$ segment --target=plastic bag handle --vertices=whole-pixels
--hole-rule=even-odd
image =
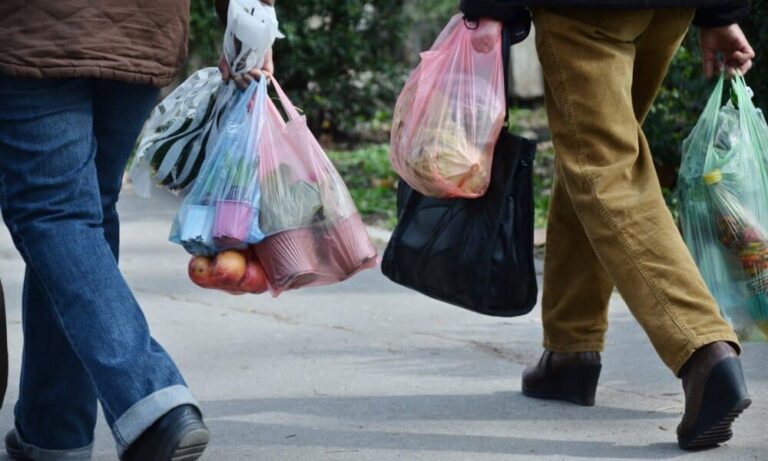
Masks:
[[[267,85],[267,78],[262,72],[258,85],[254,85],[254,82],[251,82],[250,86],[256,86],[256,94],[247,100],[253,104],[250,108],[251,113],[251,135],[248,140],[246,152],[256,152],[256,140],[261,139],[261,132],[263,124],[263,116],[266,105]]]
[[[296,120],[301,119],[301,116],[284,91],[276,79],[272,75],[271,80],[277,93],[280,100],[282,106],[288,116],[289,120]]]
[[[740,114],[740,124],[742,127],[742,136],[747,136],[749,144],[753,145],[753,150],[759,157],[756,162],[764,181],[768,182],[768,152],[764,134],[765,124],[760,121],[764,120],[760,115],[759,109],[755,106],[752,98],[749,93],[748,88],[749,88],[743,75],[740,71],[736,70],[731,80],[731,84],[734,89],[737,96],[738,109]]]
[[[718,117],[722,104],[723,98],[723,91],[725,84],[725,75],[721,74],[709,98],[700,118],[684,143],[689,141],[693,137],[695,133],[701,133],[703,137],[706,133],[706,151],[700,153],[704,156],[704,166],[705,172],[710,170],[715,167],[710,163],[712,159],[718,158],[718,156],[712,154],[714,147]]]
[[[259,84],[253,81],[251,81],[242,94],[240,99],[237,104],[233,109],[233,113],[241,113],[247,110],[249,105],[253,99],[259,87]]]

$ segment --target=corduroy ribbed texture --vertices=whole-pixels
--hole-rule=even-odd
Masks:
[[[542,307],[546,349],[558,352],[602,351],[607,324],[608,303],[614,284],[668,367],[676,374],[696,348],[721,339],[738,344],[731,326],[722,318],[664,202],[648,144],[641,127],[662,82],[670,62],[688,28],[694,9],[667,9],[614,12],[603,10],[575,10],[565,13],[535,8],[533,13],[537,34],[537,47],[546,80],[547,113],[556,153],[556,177],[550,205]]]

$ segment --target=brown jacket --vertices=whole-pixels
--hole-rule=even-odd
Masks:
[[[0,0],[0,73],[21,77],[40,78],[96,78],[118,80],[125,82],[163,86],[171,82],[186,57],[189,22],[189,0]]]

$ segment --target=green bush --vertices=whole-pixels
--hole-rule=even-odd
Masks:
[[[391,166],[388,153],[389,149],[388,145],[374,145],[351,151],[329,151],[328,155],[347,185],[359,211],[367,222],[390,228],[394,227],[396,220],[396,191],[397,177]]]
[[[276,75],[296,105],[303,109],[315,134],[328,133],[336,140],[382,140],[386,137],[396,97],[409,70],[415,62],[419,52],[428,47],[453,13],[457,10],[458,0],[317,0],[309,2],[292,2],[277,0],[276,5],[279,20],[286,37],[275,44]],[[190,43],[190,60],[187,65],[187,74],[202,66],[216,64],[221,47],[220,43],[223,32],[210,0],[191,0]]]
[[[663,86],[643,126],[647,138],[654,158],[662,187],[673,190],[681,158],[681,144],[694,125],[706,102],[713,83],[703,78],[701,59],[698,44],[698,33],[692,30],[683,43],[671,65]]]
[[[408,29],[408,17],[403,8],[403,0],[318,0],[310,2],[275,2],[281,29],[287,37],[275,43],[276,75],[296,105],[304,111],[314,133],[329,132],[336,136],[358,134],[360,127],[386,132],[394,100],[404,78],[403,46]],[[188,74],[201,66],[216,65],[220,53],[223,28],[209,0],[191,0],[190,57],[186,70]]]
[[[190,5],[189,58],[185,70],[186,74],[192,73],[200,67],[217,65],[221,50],[221,45],[224,29],[214,9],[214,2],[210,0],[191,0]]]
[[[286,37],[275,44],[276,73],[296,103],[302,106],[314,132],[331,132],[337,139],[340,135],[355,133],[357,127],[373,120],[386,120],[403,77],[402,58],[402,45],[406,31],[406,17],[403,11],[403,0],[381,0],[357,1],[318,0],[309,2],[276,2],[281,27]]]
[[[768,56],[768,1],[764,0],[753,0],[753,11],[748,21],[744,24],[744,28],[755,49],[757,57],[754,69],[746,76],[749,83],[755,91],[755,103],[764,110],[768,110],[768,62],[764,56]]]

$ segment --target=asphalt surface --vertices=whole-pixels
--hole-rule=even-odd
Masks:
[[[172,354],[202,406],[213,438],[203,460],[443,460],[646,460],[669,459],[704,460],[768,460],[766,432],[768,413],[768,344],[745,344],[743,362],[754,404],[734,425],[736,437],[722,448],[696,453],[681,452],[675,444],[675,428],[684,410],[680,383],[663,365],[618,295],[612,299],[607,349],[595,408],[528,399],[520,394],[520,376],[525,366],[536,362],[541,351],[541,327],[538,308],[528,316],[510,319],[488,318],[437,302],[392,284],[375,268],[339,285],[286,293],[276,300],[267,295],[236,297],[195,287],[186,279],[187,254],[166,240],[177,200],[162,193],[147,201],[125,191],[120,206],[123,223],[121,267],[147,315],[153,334]],[[0,429],[12,427],[21,353],[20,298],[24,266],[3,226],[0,230],[0,274],[7,293],[11,380],[5,406],[0,411]],[[102,417],[97,428],[94,460],[116,460],[114,443]]]

